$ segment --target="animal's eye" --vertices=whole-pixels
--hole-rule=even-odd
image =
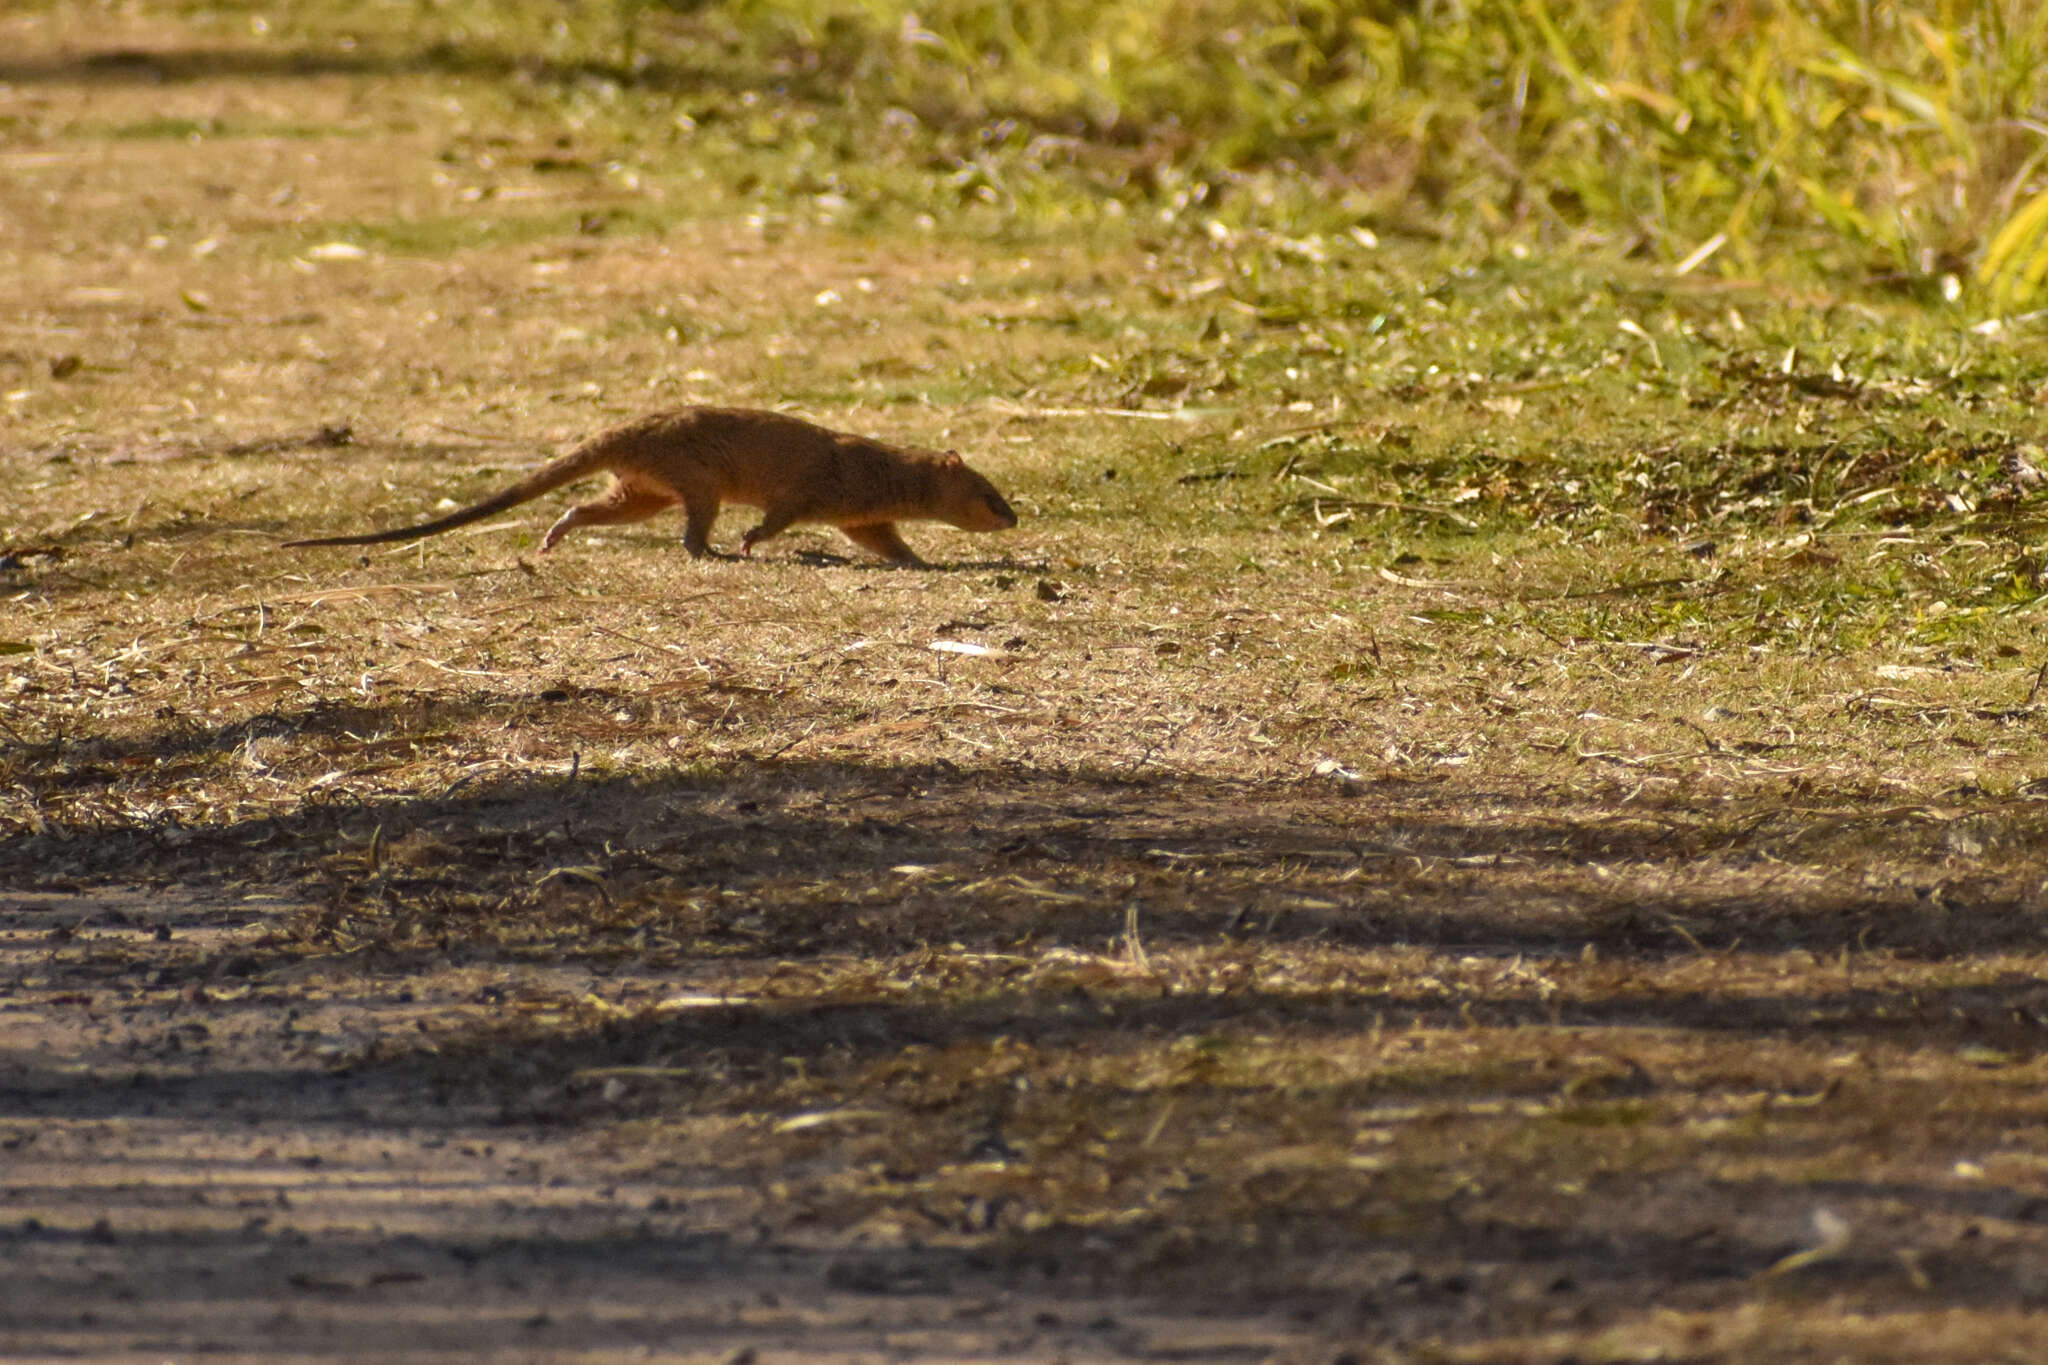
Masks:
[[[984,497],[985,504],[990,510],[998,515],[1006,515],[1009,510],[1005,502],[998,494],[990,493]]]

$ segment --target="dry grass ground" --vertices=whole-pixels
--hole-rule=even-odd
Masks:
[[[1692,282],[1618,261],[1572,264],[1224,228],[1010,233],[971,196],[963,225],[846,224],[829,191],[775,199],[690,139],[649,149],[569,77],[365,57],[372,44],[253,31],[246,17],[50,10],[0,18],[0,551],[0,1259],[0,1353],[116,1357],[725,1359],[1818,1360],[2037,1359],[2048,1268],[2044,817],[2029,339],[1883,298]],[[279,539],[416,520],[623,414],[689,401],[792,407],[831,424],[968,452],[1024,514],[1008,536],[911,529],[934,572],[879,568],[816,530],[777,540],[758,562],[689,561],[672,518],[531,553],[559,499],[414,548],[280,552]]]

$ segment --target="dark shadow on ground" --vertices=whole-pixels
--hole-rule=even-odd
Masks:
[[[458,734],[536,730],[592,751],[662,719],[630,688],[539,687],[312,700],[223,725],[166,716],[151,734],[18,747],[7,777],[45,802],[106,811],[187,771],[251,760],[303,787],[287,810],[220,820],[164,809],[0,835],[0,885],[32,889],[164,879],[192,888],[256,881],[359,917],[409,913],[452,943],[478,914],[533,911],[583,930],[546,951],[601,962],[659,941],[707,950],[801,954],[901,951],[925,943],[1106,945],[1135,905],[1149,942],[1277,941],[1539,953],[1660,958],[1734,949],[1956,956],[2038,944],[2045,914],[2025,873],[2048,844],[2048,806],[1987,796],[1936,810],[1850,796],[1812,807],[1641,797],[1624,805],[1567,793],[1398,776],[1360,782],[1239,782],[1148,767],[1068,770],[999,762],[976,768],[809,756],[801,739],[756,756],[624,777],[520,769]],[[659,704],[736,732],[784,726],[802,697],[707,683]],[[420,794],[412,759],[465,775]]]
[[[1155,1285],[1169,1300],[1134,1292],[1112,1263],[1063,1230],[991,1253],[934,1247],[868,1252],[682,1231],[673,1217],[584,1207],[562,1221],[586,1226],[602,1218],[618,1230],[487,1236],[367,1238],[379,1269],[366,1275],[362,1247],[293,1235],[288,1214],[239,1232],[104,1235],[49,1228],[0,1230],[0,1262],[16,1266],[13,1310],[0,1311],[0,1330],[60,1356],[117,1303],[127,1332],[175,1341],[207,1322],[222,1280],[237,1279],[251,1298],[278,1306],[266,1344],[294,1355],[358,1360],[400,1349],[426,1356],[468,1357],[476,1334],[512,1330],[535,1350],[663,1345],[720,1353],[792,1334],[820,1354],[879,1346],[880,1329],[959,1325],[958,1303],[1038,1283],[1055,1286],[1070,1315],[1040,1310],[1026,1319],[1015,1350],[1043,1341],[1116,1358],[1262,1360],[1259,1350],[1170,1353],[1159,1339],[1200,1335],[1204,1317],[1245,1312],[1244,1296],[1228,1292],[1174,1305],[1174,1275]],[[1474,1229],[1467,1245],[1488,1263],[1483,1272],[1453,1270],[1397,1241],[1353,1245],[1342,1290],[1295,1290],[1286,1304],[1294,1324],[1349,1342],[1395,1345],[1441,1334],[1468,1340],[1535,1326],[1545,1309],[1584,1299],[1588,1266],[1657,1266],[1656,1294],[1673,1310],[1695,1297],[1688,1290],[1753,1274],[1783,1253],[1779,1247],[1690,1235],[1600,1239],[1496,1225]],[[1981,1258],[1962,1256],[1936,1266],[1941,1300],[1956,1307],[2009,1301],[2011,1279]],[[1815,1289],[1846,1286],[1887,1269],[1883,1260],[1847,1258],[1808,1278]],[[471,1306],[480,1321],[402,1327],[426,1306],[452,1297]],[[898,1338],[891,1360],[945,1360],[947,1345]],[[613,1311],[595,1320],[561,1306],[586,1296],[608,1300]],[[368,1335],[323,1333],[320,1318],[362,1319]],[[76,1293],[79,1263],[96,1265],[97,1298]],[[843,1322],[817,1324],[819,1300],[837,1300]]]
[[[1445,780],[1248,783],[1178,773],[843,761],[788,753],[630,777],[488,772],[439,793],[306,786],[290,809],[235,818],[17,830],[0,839],[0,884],[16,889],[0,929],[27,945],[21,981],[64,974],[85,1042],[76,1054],[0,1056],[0,1112],[39,1124],[340,1127],[372,1139],[494,1131],[574,1142],[633,1123],[744,1120],[794,1070],[875,1108],[893,1141],[875,1156],[925,1222],[864,1261],[857,1237],[828,1253],[794,1239],[789,1211],[733,1264],[756,1271],[794,1259],[813,1287],[875,1297],[1037,1283],[1243,1312],[1282,1304],[1331,1339],[1397,1345],[1533,1330],[1564,1310],[1595,1326],[1658,1305],[1723,1305],[1804,1244],[1815,1201],[1897,1209],[1917,1228],[1968,1219],[2026,1232],[2042,1212],[2020,1185],[1845,1182],[1796,1191],[1766,1178],[1722,1188],[1718,1207],[1765,1210],[1753,1219],[1665,1228],[1593,1223],[1359,1177],[1344,1199],[1285,1169],[1251,1177],[1249,1222],[1230,1221],[1199,1182],[1109,1230],[920,1201],[916,1182],[1002,1150],[1004,1131],[1052,1131],[1022,1107],[1053,1100],[1128,1138],[1159,1121],[1159,1094],[1045,1075],[1028,1091],[979,1077],[938,1113],[890,1079],[898,1060],[973,1054],[994,1040],[1053,1060],[1269,1034],[1301,1041],[1494,1029],[1507,1041],[1553,1033],[1620,1059],[1592,1086],[1541,1052],[1464,1072],[1377,1064],[1335,1079],[1192,1083],[1176,1091],[1187,1124],[1209,1112],[1371,1114],[1387,1106],[1507,1102],[1517,1122],[1628,1124],[1632,1111],[1797,1081],[1818,1114],[1942,1113],[1942,1087],[1900,1075],[1847,1082],[1721,1061],[1680,1078],[1628,1063],[1629,1039],[1657,1030],[1851,1049],[1982,1048],[1996,1065],[2021,1065],[2041,1051],[2042,987],[2030,980],[1910,987],[1815,971],[1800,989],[1630,988],[1628,973],[1685,959],[1739,969],[1758,952],[1960,956],[2033,946],[2041,930],[2017,879],[1952,863],[1952,831],[2005,858],[2040,847],[2038,804],[1990,801],[1942,812],[1848,799],[1814,810],[1663,800],[1615,804]],[[918,998],[758,999],[534,1017],[512,991],[485,1022],[428,1036],[377,1023],[413,978],[458,964],[579,972],[592,992],[630,973],[699,994],[727,975],[920,953],[1007,954],[1028,974],[1054,948],[1113,958],[1134,906],[1147,947],[1428,948],[1432,957],[1325,987],[1176,990],[1070,972]],[[257,742],[273,771],[363,770],[488,716],[499,726],[588,727],[636,699],[604,689],[309,703],[227,726],[165,722],[154,734],[18,758],[17,778],[112,811],[132,771],[213,760]],[[705,1230],[655,1218],[647,1235],[507,1236],[486,1256],[562,1269],[556,1281],[679,1274]],[[322,1270],[348,1238],[295,1242],[268,1223],[247,1234],[294,1293],[363,1298],[458,1286],[476,1242],[406,1243],[396,1289]],[[2023,1302],[2035,1269],[2012,1239],[1947,1240],[1912,1263],[1921,1301],[1954,1308]],[[1780,1280],[1770,1292],[1883,1302],[1902,1272],[1889,1254],[1855,1247]],[[232,1054],[220,1040],[286,1011],[293,989],[310,999],[346,995],[368,1024],[284,1024],[274,1043]],[[94,913],[83,891],[112,880],[159,884],[208,903]],[[1589,945],[1614,981],[1549,997],[1516,984],[1513,967],[1586,963]],[[770,1178],[679,1136],[668,1147],[681,1185],[730,1160],[737,1186]],[[135,1282],[136,1322],[156,1311],[146,1277],[114,1232],[109,1273]],[[0,1244],[28,1264],[72,1231],[51,1226]],[[148,956],[159,926],[178,944],[235,929],[233,944]],[[283,912],[235,904],[252,887],[285,900]],[[680,1321],[651,1310],[630,1321],[659,1336]],[[60,1346],[70,1328],[54,1317],[26,1324]],[[739,714],[786,700],[735,693]]]
[[[110,1334],[163,1351],[354,1361],[493,1358],[546,1359],[600,1352],[733,1361],[796,1351],[810,1358],[863,1359],[884,1348],[890,1360],[948,1361],[968,1332],[987,1331],[1005,1343],[1003,1358],[1264,1360],[1257,1346],[1160,1356],[1166,1342],[1218,1338],[1109,1282],[1090,1288],[1081,1275],[1063,1275],[1058,1295],[1023,1293],[972,1254],[931,1248],[885,1254],[824,1250],[780,1240],[688,1231],[677,1217],[586,1205],[565,1210],[559,1232],[435,1236],[299,1232],[288,1211],[229,1232],[99,1233],[41,1227],[0,1229],[0,1264],[10,1268],[9,1306],[0,1307],[0,1337],[16,1357],[99,1355]]]
[[[1251,1220],[1219,1223],[1195,1191],[1109,1229],[1029,1222],[995,1202],[987,1215],[916,1195],[918,1172],[900,1171],[901,1202],[921,1213],[910,1239],[877,1246],[785,1226],[734,1232],[730,1191],[760,1178],[738,1170],[722,1195],[705,1186],[707,1155],[679,1137],[652,1146],[626,1189],[550,1177],[576,1158],[533,1137],[597,1117],[569,1112],[482,1121],[471,1111],[446,1124],[472,1161],[411,1189],[388,1152],[436,1131],[420,1070],[410,1062],[361,1066],[335,1076],[245,1075],[225,1094],[191,1082],[105,1086],[88,1114],[53,1115],[9,1085],[8,1182],[0,1201],[0,1257],[15,1285],[0,1331],[58,1354],[107,1319],[170,1342],[207,1329],[224,1291],[282,1306],[265,1340],[349,1358],[389,1344],[376,1337],[299,1342],[324,1320],[361,1314],[400,1324],[435,1301],[467,1304],[470,1333],[519,1326],[539,1346],[659,1343],[685,1332],[738,1347],[790,1333],[817,1350],[854,1344],[815,1310],[829,1296],[855,1332],[883,1323],[945,1322],[958,1302],[1047,1291],[1072,1303],[1109,1295],[1153,1321],[1119,1321],[1096,1306],[1069,1318],[1039,1309],[1025,1334],[1060,1340],[1085,1328],[1098,1351],[1158,1350],[1162,1313],[1198,1327],[1204,1316],[1285,1312],[1289,1325],[1330,1341],[1410,1347],[1429,1339],[1476,1343],[1565,1321],[1585,1330],[1631,1318],[1643,1304],[1679,1312],[1757,1297],[1894,1306],[1901,1272],[1893,1245],[1922,1246],[1924,1233],[1894,1243],[1881,1234],[1781,1278],[1769,1273],[1812,1242],[1799,1228],[1812,1207],[1883,1208],[1892,1222],[1966,1218],[1972,1230],[1914,1257],[1913,1306],[1999,1309],[2028,1301],[2038,1269],[2022,1242],[2048,1220],[2041,1197],[2019,1186],[1985,1183],[1964,1191],[1927,1183],[1719,1181],[1700,1212],[1586,1227],[1488,1211],[1481,1192],[1418,1204],[1393,1184],[1329,1205],[1276,1184]],[[48,1168],[31,1161],[38,1144],[76,1140],[81,1117],[115,1121],[111,1133],[183,1119],[230,1133],[289,1131],[300,1154],[195,1163],[190,1186],[70,1184],[71,1162],[100,1154],[52,1151]],[[443,1234],[387,1233],[348,1201],[393,1217],[439,1221]],[[429,1322],[408,1350],[459,1353],[459,1340]],[[899,1359],[946,1359],[950,1346],[898,1339]],[[177,1224],[191,1188],[210,1191],[185,1231],[138,1230]],[[1630,1198],[1656,1198],[1669,1173],[1638,1173]],[[1271,1252],[1247,1262],[1241,1242],[1256,1227]],[[750,1046],[786,1049],[789,1037],[754,1037]],[[587,1059],[617,1059],[617,1048],[593,1045]],[[1124,1117],[1104,1094],[1104,1126]],[[952,1161],[974,1160],[964,1133]],[[1259,1354],[1150,1357],[1266,1359]],[[280,1165],[312,1173],[302,1187]],[[1215,1280],[1217,1254],[1232,1273]]]
[[[621,53],[566,59],[513,50],[488,41],[442,41],[402,48],[369,41],[346,50],[275,45],[165,48],[115,48],[38,60],[0,59],[0,84],[15,86],[121,84],[168,85],[213,81],[288,80],[335,76],[380,79],[422,75],[574,87],[598,83],[675,97],[714,97],[716,102],[756,98],[764,88],[820,107],[845,110],[852,75],[863,62],[891,59],[896,35],[849,24],[834,40],[807,43],[787,42],[757,58],[714,33],[699,32],[679,42],[649,43],[628,62]],[[992,118],[1066,138],[1088,136],[1105,145],[1126,147],[1153,130],[1141,124],[1118,124],[1106,129],[1024,105],[994,111],[972,96],[948,98],[932,90],[921,93],[915,112],[922,123],[959,134],[984,133]]]
[[[809,101],[843,105],[847,87],[835,72],[818,63],[779,63],[773,74],[736,63],[692,62],[672,50],[642,54],[632,65],[599,57],[569,60],[510,50],[489,42],[438,41],[415,48],[403,49],[367,42],[347,50],[276,46],[237,46],[165,48],[116,48],[39,60],[0,59],[0,84],[17,86],[118,84],[179,85],[216,81],[287,80],[337,76],[381,79],[421,75],[494,80],[521,79],[539,84],[574,85],[598,82],[675,95],[698,92],[757,93],[765,81]]]
[[[670,92],[722,87],[733,81],[731,73],[656,60],[634,69],[603,60],[561,61],[508,51],[487,43],[437,42],[413,51],[369,47],[325,50],[276,46],[189,48],[118,48],[41,60],[0,60],[0,83],[22,86],[116,84],[175,85],[215,81],[280,80],[335,76],[383,78],[422,74],[499,79],[517,76],[552,83],[603,80]]]

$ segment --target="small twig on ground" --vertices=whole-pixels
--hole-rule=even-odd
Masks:
[[[440,421],[431,421],[425,424],[430,428],[478,441],[502,445],[523,445],[530,443],[531,437],[510,434],[504,435],[479,432]]]
[[[2045,683],[2048,683],[2048,662],[2044,662],[2037,674],[2026,696],[2024,705],[2033,706]]]
[[[1703,727],[1689,718],[1682,716],[1678,716],[1673,718],[1683,727],[1688,729],[1699,735],[1712,754],[1724,754],[1728,752],[1727,748]]]

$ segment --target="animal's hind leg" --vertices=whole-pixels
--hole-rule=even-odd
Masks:
[[[599,499],[571,508],[545,534],[540,550],[545,554],[571,530],[581,526],[628,523],[646,520],[678,502],[672,493],[646,487],[619,483]]]
[[[703,558],[711,554],[709,536],[717,517],[720,505],[717,497],[702,491],[686,493],[684,500],[686,520],[684,542],[687,552],[694,557]]]

